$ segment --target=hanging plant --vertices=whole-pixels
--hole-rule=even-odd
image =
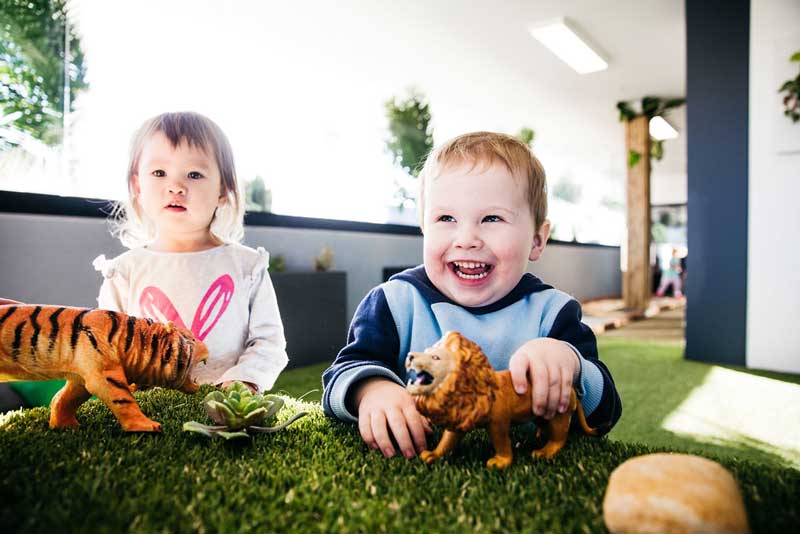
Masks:
[[[793,123],[800,121],[800,73],[793,79],[788,80],[779,88],[779,93],[786,93],[783,98],[784,111],[784,115],[792,120]],[[790,62],[796,62],[800,64],[800,51],[793,54],[790,58]]]
[[[618,101],[617,106],[620,122],[629,121],[640,116],[645,116],[649,120],[657,116],[665,116],[668,110],[682,105],[686,102],[685,98],[681,98],[663,99],[659,97],[650,96],[644,96],[637,110],[629,101]],[[660,161],[664,156],[663,140],[658,140],[651,137],[651,145],[650,158]],[[641,160],[642,154],[634,150],[630,150],[628,156],[628,167],[632,168]]]
[[[528,127],[523,127],[518,132],[515,137],[531,148],[535,137],[535,131]]]
[[[431,114],[429,106],[421,92],[411,89],[405,99],[394,97],[385,103],[386,113],[388,121],[389,136],[386,142],[386,148],[393,158],[393,162],[404,170],[412,177],[416,178],[421,170],[425,159],[433,147],[433,139],[431,127]],[[396,182],[397,191],[395,196],[401,208],[405,206],[408,201],[415,202],[415,195],[405,186]]]

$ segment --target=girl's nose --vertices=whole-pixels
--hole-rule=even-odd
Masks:
[[[183,184],[182,184],[178,182],[174,182],[169,185],[169,192],[172,194],[184,194],[186,193],[186,189]]]

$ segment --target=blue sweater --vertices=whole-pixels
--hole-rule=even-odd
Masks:
[[[527,273],[510,293],[495,303],[482,307],[468,308],[458,305],[444,295],[431,283],[422,265],[393,276],[389,281],[373,289],[359,305],[349,329],[348,342],[323,375],[323,406],[326,414],[347,421],[357,422],[357,415],[351,404],[350,393],[356,383],[368,377],[382,376],[401,385],[405,383],[405,358],[409,351],[422,351],[431,346],[447,331],[455,329],[480,346],[496,370],[505,370],[512,355],[525,343],[535,338],[548,337],[563,341],[579,356],[581,371],[576,390],[584,408],[588,423],[606,433],[621,416],[621,403],[612,378],[607,368],[598,358],[596,340],[593,331],[581,321],[581,308],[576,300]]]

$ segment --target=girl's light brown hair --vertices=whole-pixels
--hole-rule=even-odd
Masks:
[[[429,154],[420,173],[419,207],[420,227],[424,222],[425,183],[429,180],[435,179],[442,171],[451,166],[465,163],[470,164],[472,169],[479,165],[488,165],[499,163],[505,166],[515,179],[523,180],[526,187],[526,199],[530,208],[537,232],[545,221],[547,213],[547,199],[546,178],[543,166],[533,154],[528,146],[516,138],[505,134],[490,132],[474,132],[459,136],[446,142]]]
[[[118,236],[125,246],[132,248],[146,244],[155,237],[155,230],[152,226],[152,222],[147,220],[136,198],[133,177],[137,174],[141,155],[145,141],[158,132],[163,133],[174,148],[183,142],[200,149],[214,157],[219,169],[221,180],[221,195],[226,197],[226,202],[217,208],[211,226],[211,232],[224,242],[241,241],[243,234],[243,219],[244,211],[238,184],[231,145],[221,128],[209,118],[195,112],[168,112],[149,119],[137,130],[132,139],[127,175],[129,199],[127,204],[118,204],[113,214],[113,233]]]

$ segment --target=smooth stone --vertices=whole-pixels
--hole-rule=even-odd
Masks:
[[[609,531],[615,534],[648,533],[696,533],[742,534],[750,532],[743,500],[738,485],[731,474],[724,467],[713,461],[693,455],[660,453],[636,457],[626,461],[615,469],[610,476],[603,504],[604,521]]]

